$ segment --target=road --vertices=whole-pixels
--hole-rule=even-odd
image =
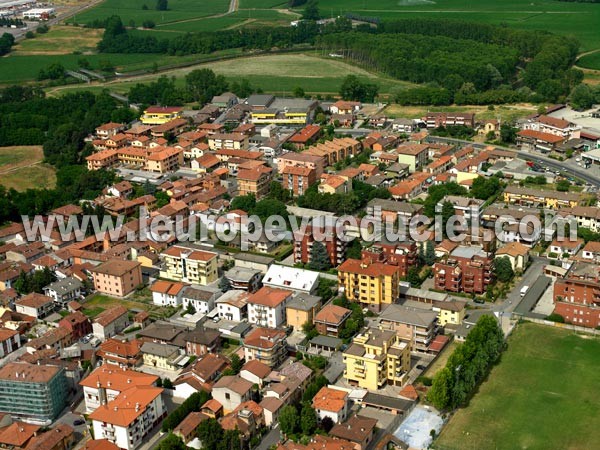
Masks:
[[[536,162],[549,167],[553,169],[562,171],[578,178],[596,187],[600,187],[600,176],[594,173],[596,170],[588,169],[584,169],[576,165],[571,161],[562,162],[537,154],[533,154],[528,152],[518,151],[512,148],[493,145],[494,147],[509,151],[515,152],[519,158]],[[464,145],[468,145],[478,149],[486,148],[488,144],[482,144],[464,140],[434,136],[430,136],[426,139],[431,142],[454,143]]]
[[[281,436],[279,428],[279,423],[277,423],[262,439],[259,445],[254,450],[269,450],[270,447],[276,445],[280,442]]]

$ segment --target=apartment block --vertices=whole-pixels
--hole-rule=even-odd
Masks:
[[[250,169],[240,169],[237,174],[238,188],[238,195],[241,196],[252,194],[258,199],[261,199],[267,195],[269,191],[271,180],[272,182],[272,168],[262,165],[258,167]]]
[[[554,313],[562,315],[566,322],[585,327],[594,328],[600,326],[600,269],[595,263],[587,262],[578,262],[573,264],[564,276],[556,280],[553,293],[554,297]]]
[[[246,361],[257,360],[267,365],[272,368],[279,366],[287,354],[286,333],[282,330],[263,328],[258,327],[244,338],[243,344]]]
[[[437,330],[437,312],[423,308],[410,307],[405,305],[395,304],[387,307],[381,314],[379,320],[380,327],[386,329],[394,331],[402,341],[409,342],[411,346],[411,351],[415,353],[428,353],[429,346],[435,337]]]
[[[118,297],[125,297],[142,284],[141,269],[141,265],[138,261],[120,260],[110,260],[97,266],[90,270],[92,276],[95,289],[101,293]]]
[[[489,254],[483,251],[481,247],[475,246],[459,246],[452,251],[449,256],[445,257],[442,261],[435,263],[433,267],[434,275],[434,284],[436,289],[452,292],[461,292],[471,294],[483,294],[492,280],[493,259]]]
[[[217,280],[218,276],[218,255],[215,253],[179,246],[173,246],[161,253],[161,257],[165,263],[160,273],[161,277],[173,280],[203,285],[207,285]]]
[[[315,241],[319,242],[326,248],[329,258],[332,267],[336,267],[345,259],[348,243],[337,236],[336,227],[325,226],[325,222],[320,222],[317,220],[307,226],[304,232],[297,231],[294,235],[294,262],[306,264],[310,262],[312,257],[312,248]]]
[[[354,338],[351,345],[343,354],[343,360],[345,365],[344,376],[348,383],[364,389],[376,391],[387,384],[401,386],[406,380],[407,374],[410,369],[410,345],[402,341],[394,331],[371,328],[365,330]]]
[[[386,264],[366,260],[348,259],[338,267],[338,282],[339,290],[345,294],[348,300],[360,303],[362,307],[367,308],[375,312],[381,311],[385,306],[393,303],[397,300],[399,292],[399,275],[396,267]]]
[[[555,209],[567,207],[572,208],[579,206],[586,197],[579,193],[562,192],[558,191],[521,187],[517,185],[508,185],[504,191],[503,196],[504,202],[523,206],[530,206],[537,207],[541,206],[546,208]]]

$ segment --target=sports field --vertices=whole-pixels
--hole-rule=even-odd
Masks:
[[[23,191],[30,188],[53,188],[56,182],[56,178],[54,169],[46,165],[42,164],[43,156],[43,151],[41,146],[15,146],[13,147],[0,147],[0,183],[7,188],[13,188],[18,191]]]
[[[508,341],[508,348],[502,356],[501,362],[497,365],[466,408],[458,411],[444,428],[434,447],[438,450],[524,449],[533,450],[583,450],[598,448],[597,430],[600,426],[600,398],[597,394],[597,388],[600,384],[600,339],[587,336],[580,336],[566,330],[540,325],[526,323],[518,326]]]

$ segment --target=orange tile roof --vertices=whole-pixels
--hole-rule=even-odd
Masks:
[[[568,128],[570,124],[570,122],[566,120],[553,117],[544,115],[538,117],[538,122],[547,125],[557,128],[562,129]]]
[[[321,322],[333,324],[340,324],[351,312],[351,310],[332,304],[328,304],[320,310],[314,318],[315,322]]]
[[[35,293],[31,293],[14,302],[18,305],[34,308],[39,308],[49,303],[53,302],[52,298],[41,294]]]
[[[291,297],[293,293],[290,291],[282,289],[274,288],[268,286],[264,286],[257,291],[248,298],[248,304],[254,304],[261,305],[269,307],[274,308],[281,304]]]
[[[258,327],[247,335],[244,340],[244,346],[248,346],[253,347],[264,349],[270,349],[274,347],[276,343],[284,339],[285,339],[286,335],[284,331],[275,329],[262,328]]]
[[[259,181],[262,176],[266,175],[271,174],[272,168],[265,166],[260,166],[253,169],[241,169],[238,171],[237,180],[255,181]]]
[[[17,421],[0,430],[0,445],[19,447],[24,447],[25,443],[34,436],[41,427],[40,426],[31,424],[24,422]]]
[[[215,413],[219,412],[223,407],[221,403],[215,399],[210,399],[204,403],[201,408],[202,409],[206,408]]]
[[[546,133],[534,130],[523,130],[519,132],[518,131],[518,135],[523,137],[527,137],[531,138],[550,143],[556,143],[564,141],[565,139],[564,137],[558,136],[548,133]]]
[[[150,288],[151,291],[163,294],[172,295],[178,295],[187,285],[183,283],[179,282],[174,282],[162,280],[157,280]]]
[[[147,407],[158,397],[162,394],[163,388],[151,386],[134,386],[122,392],[113,400],[104,405],[100,406],[93,412],[89,416],[90,419],[111,424],[122,427],[128,427],[138,417],[142,415]]]
[[[141,263],[136,261],[124,260],[113,259],[108,261],[93,268],[90,272],[97,273],[119,277],[123,276],[129,272],[141,266]]]
[[[180,258],[182,254],[189,253],[187,257],[189,259],[203,261],[209,261],[218,255],[215,253],[199,250],[190,249],[183,247],[173,246],[168,249],[161,254]]]
[[[271,372],[271,368],[267,365],[259,361],[254,359],[247,362],[242,366],[241,371],[247,371],[253,374],[262,379],[266,378]]]
[[[426,144],[404,144],[397,147],[396,152],[403,155],[417,155],[422,152],[427,150],[430,147]]]
[[[82,450],[120,450],[115,444],[111,442],[106,439],[99,439],[97,440],[91,440],[86,442]]]
[[[104,327],[113,322],[122,316],[128,314],[128,310],[123,306],[119,305],[104,311],[94,318],[94,322]]]
[[[57,366],[31,364],[23,362],[9,362],[0,369],[0,379],[5,380],[9,380],[14,382],[35,383],[47,383],[62,369]]]
[[[100,352],[113,354],[124,358],[136,356],[140,354],[141,350],[141,342],[136,339],[129,341],[122,341],[112,338],[108,338],[105,342],[101,343],[99,350]]]
[[[110,364],[104,364],[97,368],[84,379],[79,382],[81,386],[93,388],[97,388],[99,383],[102,387],[121,392],[134,386],[153,386],[159,378],[157,376],[122,368],[116,365]]]
[[[386,276],[392,276],[397,273],[397,267],[391,266],[383,263],[363,261],[356,259],[348,259],[338,267],[338,272],[345,272],[366,275],[373,277]]]
[[[338,412],[342,410],[346,404],[348,393],[337,389],[332,389],[325,386],[324,385],[314,397],[312,401],[313,407],[314,409],[334,412]]]

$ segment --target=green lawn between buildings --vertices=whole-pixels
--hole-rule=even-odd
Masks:
[[[519,325],[508,341],[508,348],[502,356],[501,362],[492,370],[487,381],[483,383],[467,407],[458,411],[444,428],[434,447],[439,450],[504,449],[553,450],[598,448],[598,439],[596,431],[600,426],[600,397],[596,394],[600,381],[600,339],[576,334],[567,330],[529,323]]]

